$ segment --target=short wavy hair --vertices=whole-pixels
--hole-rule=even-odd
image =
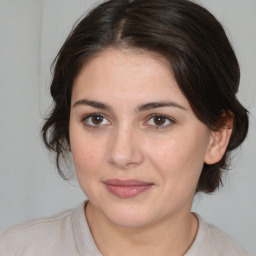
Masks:
[[[238,89],[240,77],[240,71],[237,59],[230,43],[222,26],[211,13],[201,6],[191,1],[183,0],[110,0],[104,2],[92,10],[83,18],[76,25],[61,48],[53,64],[53,77],[51,85],[51,95],[53,99],[53,107],[42,128],[42,137],[47,148],[55,153],[57,167],[60,175],[67,180],[59,161],[70,151],[69,120],[72,88],[74,80],[85,63],[101,52],[109,47],[118,48],[140,49],[161,56],[169,62],[178,86],[189,102],[197,118],[210,129],[216,131],[226,125],[223,119],[223,113],[232,113],[233,119],[233,131],[225,153],[220,161],[212,165],[204,164],[197,188],[197,192],[211,193],[222,184],[222,174],[228,167],[230,152],[239,146],[246,137],[248,129],[248,111],[241,105],[236,96]]]

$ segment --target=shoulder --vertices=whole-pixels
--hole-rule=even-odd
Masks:
[[[69,234],[72,233],[72,215],[75,210],[68,210],[50,217],[32,220],[19,225],[13,227],[7,230],[0,234],[0,255],[34,255],[34,248],[42,248],[46,247],[50,249],[54,247],[54,245],[58,240],[65,239],[65,234]]]
[[[215,249],[219,256],[220,255],[224,253],[222,252],[228,253],[228,255],[237,256],[246,256],[248,255],[243,248],[239,245],[237,241],[236,241],[230,236],[219,228],[214,225],[206,223],[210,236],[209,236]]]
[[[239,244],[231,237],[226,233],[217,227],[211,224],[206,223],[198,214],[195,214],[198,220],[199,224],[197,234],[193,243],[189,250],[186,254],[186,256],[206,256],[204,255],[211,256],[221,256],[225,255],[232,256],[249,256]]]

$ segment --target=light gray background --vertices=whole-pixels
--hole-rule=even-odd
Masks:
[[[69,184],[61,180],[57,174],[53,159],[44,148],[39,133],[45,111],[49,108],[51,101],[49,94],[49,86],[51,79],[49,68],[52,61],[75,21],[91,6],[100,1],[90,0],[0,0],[0,145],[0,231],[18,223],[37,217],[51,215],[62,210],[76,206],[85,198],[75,181]],[[252,255],[256,255],[256,168],[254,163],[256,147],[256,84],[256,0],[201,0],[200,2],[215,14],[224,26],[233,45],[241,65],[241,83],[239,95],[239,99],[251,112],[251,124],[248,138],[241,149],[237,150],[233,156],[233,168],[225,180],[225,187],[211,196],[202,195],[196,198],[193,209],[203,216],[207,221],[215,224],[231,235]]]

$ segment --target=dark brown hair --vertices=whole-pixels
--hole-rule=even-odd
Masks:
[[[55,104],[42,129],[42,137],[48,149],[56,152],[56,162],[60,174],[65,180],[65,176],[60,165],[60,159],[70,150],[69,131],[69,122],[71,95],[73,82],[83,65],[96,55],[108,47],[119,48],[141,49],[161,56],[169,62],[176,80],[181,90],[189,102],[197,118],[212,130],[217,130],[224,126],[223,114],[231,113],[234,117],[233,132],[226,151],[221,161],[212,165],[205,164],[196,190],[208,193],[213,192],[221,183],[222,171],[227,168],[227,162],[229,153],[243,142],[247,134],[248,128],[248,116],[247,111],[240,103],[236,97],[238,89],[240,77],[239,65],[231,45],[220,23],[206,9],[188,0],[110,0],[103,3],[91,11],[81,20],[68,37],[58,54],[54,63],[53,78],[51,86],[51,95]]]

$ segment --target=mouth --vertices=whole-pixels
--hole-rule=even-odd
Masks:
[[[131,198],[136,196],[142,193],[147,191],[155,185],[153,183],[145,182],[137,180],[122,180],[114,179],[112,180],[108,180],[104,182],[105,185],[108,191],[117,197],[122,198]]]

